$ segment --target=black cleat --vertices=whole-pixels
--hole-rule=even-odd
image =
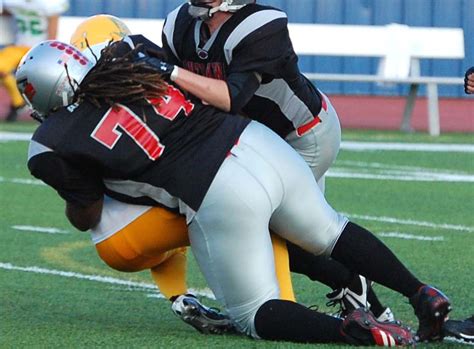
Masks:
[[[426,285],[421,287],[415,295],[410,298],[410,303],[414,309],[419,321],[419,327],[417,332],[418,340],[422,342],[425,341],[434,341],[441,340],[443,337],[442,327],[447,318],[448,314],[452,309],[448,298],[442,292],[431,286]]]
[[[469,318],[464,320],[447,320],[443,325],[442,330],[445,340],[453,341],[462,343],[467,344],[474,345],[474,315]]]
[[[413,334],[410,329],[401,325],[400,322],[378,322],[375,317],[369,310],[360,308],[349,313],[342,323],[341,332],[346,342],[353,345],[364,346],[372,345],[389,347],[400,346],[414,346],[416,342]]]
[[[371,286],[371,282],[361,275],[357,275],[356,277],[348,287],[337,289],[326,295],[329,300],[326,306],[339,306],[339,310],[336,315],[341,318],[345,318],[350,313],[354,310],[360,308],[369,308],[370,306],[367,301],[367,297],[368,291]]]
[[[177,316],[203,334],[216,334],[233,333],[237,332],[232,322],[229,317],[219,311],[219,310],[207,307],[200,303],[198,299],[194,295],[186,294],[187,295],[182,295],[173,300],[172,306],[172,310]]]

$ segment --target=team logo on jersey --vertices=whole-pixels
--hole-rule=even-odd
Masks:
[[[183,67],[188,70],[197,74],[211,78],[222,80],[225,80],[226,75],[225,71],[225,67],[223,63],[219,62],[201,63],[190,61],[183,61]]]

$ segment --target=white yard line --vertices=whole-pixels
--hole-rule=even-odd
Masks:
[[[51,234],[69,234],[70,232],[66,230],[62,230],[57,228],[49,227],[39,227],[35,226],[19,225],[15,225],[11,227],[16,230],[32,232],[44,233]]]
[[[403,225],[421,226],[436,229],[451,230],[469,232],[474,232],[474,227],[458,225],[449,224],[445,223],[437,224],[431,222],[410,220],[411,219],[400,219],[391,217],[381,216],[374,216],[353,214],[345,213],[341,213],[351,218],[372,221],[377,221],[387,223],[391,223]]]
[[[366,170],[370,168],[376,170],[389,171],[418,172],[424,172],[429,171],[435,173],[447,174],[464,175],[468,175],[471,173],[464,171],[443,169],[437,168],[430,168],[417,166],[401,165],[392,164],[376,162],[371,162],[348,160],[337,160],[335,167],[338,168],[361,168]]]
[[[343,168],[335,167],[330,169],[327,173],[328,178],[362,179],[383,180],[391,180],[417,182],[448,182],[469,183],[474,182],[474,175],[470,175],[442,173],[428,171],[407,173],[399,171],[378,171],[378,173],[370,173],[366,171],[360,171]]]
[[[421,152],[451,152],[474,153],[474,144],[445,144],[437,143],[439,144],[425,143],[402,143],[380,142],[359,142],[345,141],[341,143],[341,149],[356,151],[398,151]]]
[[[474,153],[474,144],[449,144],[415,143],[377,142],[367,142],[343,141],[341,144],[341,149],[356,151],[374,151],[383,150],[392,151],[433,152],[461,152]],[[33,137],[31,133],[0,132],[0,142],[17,141],[29,141]]]
[[[34,185],[46,185],[42,181],[34,179],[18,178],[10,178],[0,177],[0,183],[2,182],[19,184]]]
[[[422,236],[404,233],[396,232],[381,232],[376,234],[377,235],[382,237],[395,238],[407,240],[429,241],[445,241],[445,238],[442,236],[437,236],[433,237],[427,236]]]
[[[20,141],[28,141],[31,139],[32,135],[31,133],[26,133],[8,132],[0,132],[0,142]]]
[[[97,282],[114,285],[124,286],[124,287],[155,291],[155,297],[159,297],[159,293],[156,285],[148,283],[125,280],[106,276],[94,275],[90,275],[67,271],[63,271],[43,268],[35,266],[20,267],[9,263],[0,263],[0,269],[16,271],[28,272],[38,274],[51,275]],[[215,299],[212,293],[209,289],[190,289],[189,291],[199,296]]]

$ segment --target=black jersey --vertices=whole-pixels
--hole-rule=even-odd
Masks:
[[[82,173],[93,173],[93,177],[103,178],[104,192],[111,197],[133,204],[160,205],[179,210],[190,218],[199,207],[214,177],[223,161],[249,121],[244,118],[219,112],[213,108],[196,105],[187,100],[178,89],[170,85],[166,96],[149,106],[120,105],[98,108],[88,102],[62,109],[52,114],[38,127],[31,140],[28,165],[32,174],[56,188],[66,200],[74,200],[83,204],[98,198],[93,189],[100,187],[83,180],[85,188],[79,187],[80,179],[87,176],[75,175],[79,180],[58,183],[56,162],[59,157],[67,166],[80,169]]]
[[[163,30],[163,46],[171,62],[200,75],[227,81],[231,95],[232,111],[242,113],[266,125],[283,137],[292,131],[312,122],[319,113],[322,105],[321,96],[315,87],[300,72],[297,64],[298,60],[289,37],[287,17],[285,13],[274,8],[255,4],[248,5],[236,12],[214,33],[208,37],[206,24],[202,20],[195,19],[188,14],[189,4],[183,4],[168,15]],[[262,79],[255,84],[256,75]]]

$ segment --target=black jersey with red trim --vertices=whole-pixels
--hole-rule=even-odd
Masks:
[[[190,16],[188,12],[189,4],[184,4],[176,9],[167,16],[162,34],[163,46],[170,62],[201,75],[226,81],[230,91],[232,112],[244,114],[266,125],[283,137],[298,128],[313,121],[320,111],[322,106],[321,95],[311,82],[302,75],[298,67],[298,59],[293,49],[289,35],[287,17],[284,12],[271,7],[254,4],[247,5],[232,15],[220,28],[210,35],[204,22]]]
[[[197,211],[217,171],[250,120],[220,112],[213,108],[194,104],[185,98],[179,90],[170,85],[166,96],[149,106],[120,105],[98,108],[88,102],[62,109],[50,115],[38,128],[34,134],[30,146],[28,166],[33,175],[54,187],[65,199],[84,205],[97,199],[104,193],[119,200],[134,204],[159,205],[178,210],[189,218]],[[103,178],[103,188],[93,180],[87,178]],[[58,171],[74,178],[58,178]],[[69,169],[80,169],[75,172]]]

